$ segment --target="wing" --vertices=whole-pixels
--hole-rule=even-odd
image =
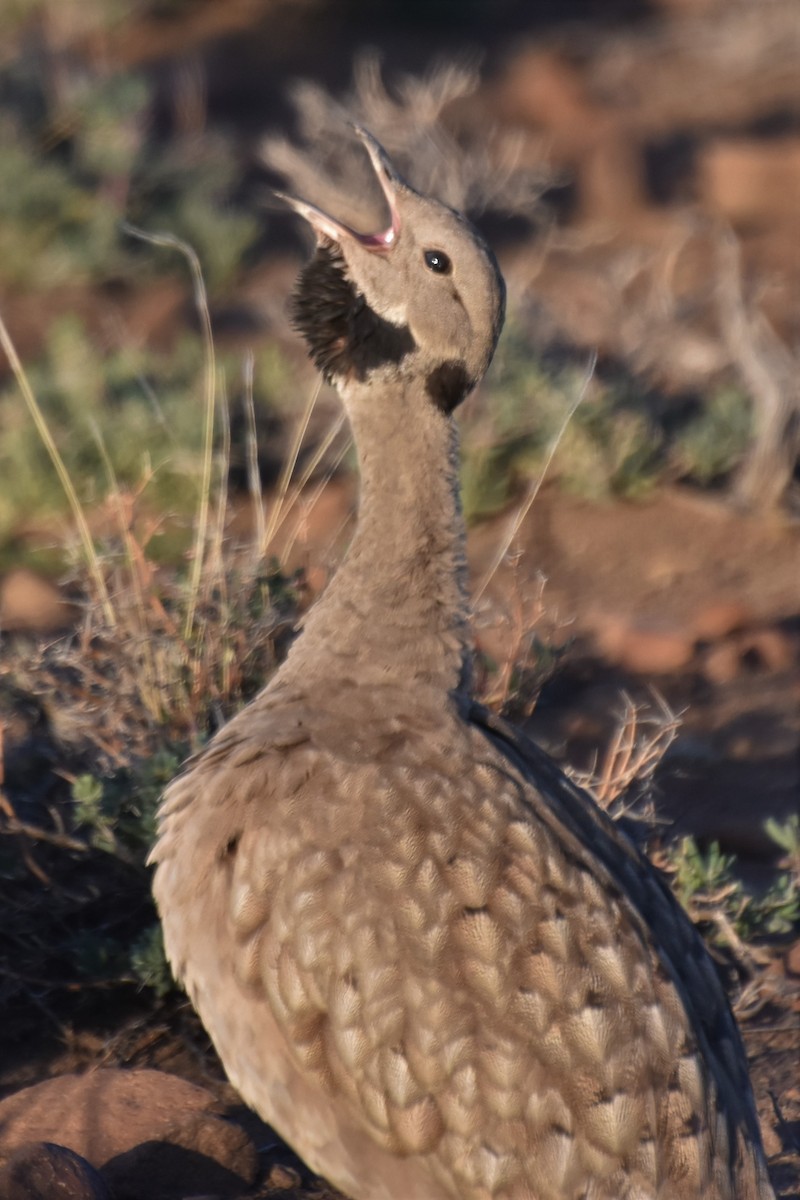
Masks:
[[[525,797],[535,821],[555,831],[559,841],[588,866],[607,891],[617,893],[629,928],[637,930],[657,976],[664,971],[682,1014],[684,1055],[694,1056],[699,1079],[704,1077],[705,1105],[698,1103],[696,1110],[712,1107],[722,1114],[730,1149],[731,1170],[742,1172],[739,1195],[750,1195],[745,1178],[752,1169],[751,1163],[741,1165],[741,1159],[757,1158],[760,1182],[749,1184],[753,1195],[773,1195],[763,1168],[761,1137],[742,1039],[722,985],[704,943],[663,877],[617,824],[604,813],[587,794],[568,779],[548,755],[527,736],[478,704],[472,703],[469,716],[475,728],[532,784]],[[697,1128],[697,1110],[686,1125]],[[680,1078],[676,1076],[667,1085],[674,1089]]]
[[[164,920],[167,948],[237,1088],[312,1162],[325,1163],[323,1142],[378,1147],[386,1162],[421,1161],[432,1188],[409,1195],[456,1195],[462,1200],[555,1200],[584,1195],[592,1200],[753,1200],[770,1192],[733,1184],[740,1128],[755,1140],[740,1042],[713,969],[692,928],[643,859],[541,753],[476,708],[471,727],[444,714],[429,719],[421,758],[419,731],[379,722],[354,705],[350,734],[341,709],[329,725],[301,708],[283,705],[275,714],[246,710],[168,792],[163,811],[155,890]],[[716,1120],[717,1097],[733,1078],[739,1090],[722,1122]]]
[[[727,1103],[741,1110],[739,1119],[747,1125],[749,1137],[759,1137],[743,1044],[723,988],[701,937],[663,878],[619,826],[602,811],[583,790],[574,785],[533,741],[481,706],[473,705],[470,715],[475,725],[534,785],[528,800],[537,819],[560,831],[584,858],[587,852],[594,871],[600,869],[607,882],[625,898],[627,911],[666,967],[679,990],[690,1023],[711,1063]]]

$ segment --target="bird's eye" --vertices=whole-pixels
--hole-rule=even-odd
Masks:
[[[427,267],[435,273],[444,274],[450,273],[452,266],[450,258],[442,250],[430,249],[424,252],[424,260]]]

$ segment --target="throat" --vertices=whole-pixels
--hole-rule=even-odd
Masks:
[[[293,318],[295,326],[306,340],[312,359],[328,381],[366,381],[370,373],[386,363],[401,364],[416,346],[409,329],[386,320],[373,310],[348,276],[341,251],[333,245],[323,243],[302,271],[293,299]]]
[[[344,391],[358,451],[361,483],[357,529],[347,555],[327,589],[305,620],[304,629],[287,658],[286,670],[300,669],[311,676],[334,670],[341,679],[351,672],[358,682],[431,688],[448,693],[467,685],[471,658],[466,593],[465,537],[458,492],[458,435],[453,421],[429,402],[423,382],[377,371],[364,384],[353,384]]]

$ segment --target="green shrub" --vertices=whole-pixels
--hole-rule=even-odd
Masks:
[[[30,367],[29,376],[50,430],[84,504],[99,504],[110,491],[106,455],[120,484],[135,487],[148,480],[148,499],[155,510],[189,514],[197,500],[196,463],[201,449],[202,421],[197,419],[201,393],[202,356],[196,339],[186,336],[169,355],[129,346],[98,353],[77,316],[66,316],[54,321],[48,332],[42,356]],[[21,518],[28,522],[64,510],[64,494],[41,439],[20,396],[14,379],[9,379],[0,390],[0,424],[5,432],[0,444],[0,472],[7,485],[0,489],[0,538],[9,535]]]
[[[699,411],[677,435],[671,451],[671,458],[679,475],[705,486],[722,481],[738,466],[744,456],[752,436],[752,406],[744,393],[734,388],[723,388],[713,392],[704,401]]]
[[[174,272],[175,262],[147,255],[119,228],[124,218],[155,232],[165,229],[195,246],[211,293],[227,288],[260,230],[256,215],[234,206],[232,198],[242,178],[242,167],[228,142],[206,131],[158,139],[152,128],[153,85],[146,75],[130,72],[103,77],[84,64],[69,83],[68,98],[55,103],[45,87],[39,59],[20,55],[0,67],[0,284],[39,291],[155,272]]]
[[[68,315],[55,320],[48,331],[41,357],[29,367],[28,376],[47,424],[83,505],[108,512],[108,494],[117,486],[140,497],[139,509],[154,515],[158,528],[147,553],[157,561],[175,561],[188,547],[190,516],[196,511],[201,480],[199,465],[203,449],[203,354],[197,338],[186,332],[170,350],[157,351],[130,344],[98,350],[79,317]],[[64,490],[14,379],[8,378],[0,384],[0,529],[0,556],[19,561],[16,532],[67,511]],[[271,347],[267,364],[258,373],[256,408],[271,407],[279,388],[289,391],[290,371],[278,347]],[[241,364],[234,355],[218,359],[220,378],[227,381],[235,398],[240,387]]]
[[[500,511],[522,485],[541,474],[551,455],[550,476],[570,491],[593,499],[616,495],[635,499],[647,493],[658,481],[663,469],[662,436],[646,413],[644,397],[620,380],[605,382],[595,379],[584,401],[574,408],[582,386],[583,370],[576,365],[552,362],[535,353],[526,334],[513,323],[505,334],[481,404],[481,414],[466,422],[462,474],[465,513],[469,521]]]
[[[748,892],[735,872],[735,856],[724,854],[715,840],[704,853],[693,837],[683,837],[668,852],[668,861],[673,874],[673,887],[679,900],[696,922],[706,928],[711,939],[724,944],[736,939],[743,942],[790,934],[800,921],[800,876],[797,872],[795,859],[800,841],[800,822],[793,818],[781,826],[771,818],[764,827],[777,844],[788,849],[791,861],[787,862],[768,889],[758,894]]]
[[[132,972],[142,986],[152,989],[158,999],[162,999],[176,988],[166,957],[161,924],[158,922],[151,925],[135,940],[130,949],[129,960]]]
[[[89,842],[95,848],[115,855],[126,861],[142,865],[156,834],[156,813],[160,796],[168,783],[177,773],[189,747],[160,747],[133,768],[122,769],[103,780],[87,774],[79,776],[72,785],[73,811],[76,824],[86,830]]]

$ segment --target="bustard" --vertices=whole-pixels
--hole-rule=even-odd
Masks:
[[[319,1172],[356,1200],[763,1200],[771,1198],[743,1046],[714,968],[698,936],[660,878],[624,835],[533,743],[472,701],[453,410],[486,371],[502,325],[505,289],[491,252],[461,216],[409,188],[371,135],[358,129],[385,197],[391,220],[385,232],[364,236],[303,200],[289,201],[317,233],[316,253],[298,280],[294,316],[315,360],[343,398],[358,446],[361,480],[360,520],[349,553],[269,686],[220,732],[170,787],[161,808],[154,886],[170,958],[240,1094]]]

